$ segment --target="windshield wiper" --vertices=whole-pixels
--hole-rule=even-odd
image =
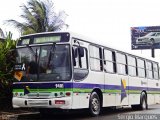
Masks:
[[[37,48],[35,53],[34,51],[30,46],[26,45],[26,46],[31,52],[35,57],[35,60],[38,65],[38,59],[37,50]]]
[[[37,48],[35,53],[34,50],[28,45],[26,45],[26,46],[35,57],[35,62],[37,65],[37,70],[36,75],[37,73],[37,82],[39,78],[39,69],[38,71],[39,67],[39,62],[38,61]],[[35,69],[36,69],[36,68],[35,67]]]
[[[26,46],[31,52],[35,57],[37,57],[37,53],[34,52],[34,51],[30,46],[26,45]]]
[[[56,52],[55,51],[55,47],[56,43],[53,43],[53,45],[50,51],[48,59],[48,64],[47,64],[49,67],[50,63],[50,62],[52,58],[52,53]]]

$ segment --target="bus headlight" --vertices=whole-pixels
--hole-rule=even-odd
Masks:
[[[18,95],[17,91],[15,94],[16,98]]]

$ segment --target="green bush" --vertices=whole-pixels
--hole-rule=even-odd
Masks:
[[[13,67],[15,62],[16,56],[15,48],[16,46],[16,41],[14,40],[12,40],[12,34],[9,32],[6,39],[2,42],[0,42],[0,108],[6,107],[5,108],[11,107],[12,91],[12,82],[14,78],[13,77]]]

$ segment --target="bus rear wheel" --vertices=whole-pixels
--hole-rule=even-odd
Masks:
[[[136,105],[131,105],[132,109],[135,110],[144,110],[148,109],[147,98],[146,94],[143,92],[141,95],[140,100],[140,104]]]
[[[144,110],[148,109],[147,98],[146,94],[144,92],[141,94],[140,103],[137,107],[139,110]]]
[[[94,117],[99,115],[101,110],[101,105],[99,95],[95,92],[94,91],[91,95],[89,103],[89,111],[92,117],[93,116]]]
[[[139,107],[141,110],[145,110],[148,109],[147,98],[145,93],[142,93],[141,101]]]

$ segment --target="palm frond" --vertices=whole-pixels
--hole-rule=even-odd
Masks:
[[[50,0],[43,1],[37,0],[29,0],[25,6],[25,4],[21,6],[23,13],[20,17],[24,19],[26,21],[22,23],[21,23],[15,20],[7,20],[6,22],[10,24],[19,29],[22,33],[23,34],[27,34],[40,32],[51,31],[55,31],[60,30],[65,26],[69,26],[64,22],[67,16],[65,12],[59,12],[59,14],[56,14],[54,10],[54,5],[52,1]]]
[[[6,20],[6,24],[12,25],[17,28],[19,29],[23,29],[21,28],[25,27],[24,24],[12,19],[8,20]]]

